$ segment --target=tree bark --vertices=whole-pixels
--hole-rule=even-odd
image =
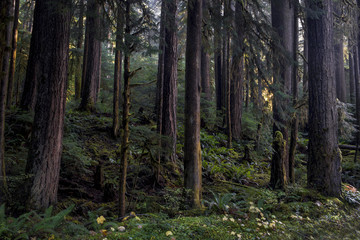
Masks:
[[[155,109],[157,116],[157,131],[160,136],[158,144],[159,150],[157,157],[157,161],[156,180],[158,183],[161,169],[162,143],[161,137],[162,133],[162,124],[163,116],[162,118],[163,110],[162,112],[163,106],[163,96],[164,74],[164,61],[165,45],[165,41],[166,7],[165,0],[162,0],[161,11],[160,27],[159,46],[158,62],[157,83],[156,98]]]
[[[66,90],[69,42],[70,30],[70,0],[57,0],[56,2],[47,0],[37,0],[34,15],[34,30],[37,34],[37,45],[42,46],[35,48],[37,52],[31,52],[38,57],[38,69],[36,76],[39,90],[37,96],[31,142],[26,168],[26,173],[33,176],[29,178],[27,187],[28,201],[28,206],[32,209],[44,209],[57,202],[57,194],[59,178],[61,155],[66,96]]]
[[[304,58],[303,63],[303,90],[304,94],[308,93],[308,57],[308,44],[309,46],[308,37],[308,31],[305,27],[304,32],[304,47],[303,54]],[[307,25],[307,21],[305,18],[305,25]]]
[[[81,48],[82,50],[83,42],[83,33],[84,25],[83,21],[84,13],[84,0],[80,0],[79,18],[78,22],[77,37],[77,43],[76,47],[77,49],[76,60],[75,66],[76,64],[75,81],[75,99],[80,99],[81,93],[81,89],[82,65],[82,56],[80,53]]]
[[[274,49],[283,49],[284,52],[279,55],[274,57],[273,69],[275,90],[273,100],[273,108],[274,128],[273,126],[274,138],[277,131],[281,131],[285,143],[284,154],[274,153],[273,158],[284,157],[284,160],[279,160],[273,159],[273,163],[278,162],[276,161],[284,162],[285,166],[285,172],[282,172],[278,169],[272,167],[271,175],[275,177],[281,177],[273,182],[282,181],[283,177],[286,183],[289,175],[288,142],[288,128],[290,124],[289,117],[289,100],[284,95],[290,95],[291,91],[292,67],[294,29],[294,5],[293,1],[287,0],[272,0],[271,5],[272,25],[275,29],[277,35],[274,40]],[[279,171],[286,176],[281,176],[275,171]]]
[[[100,6],[97,0],[88,0],[87,19],[87,28],[88,36],[86,60],[85,64],[86,68],[83,90],[81,96],[81,101],[79,109],[83,111],[94,111],[97,98],[97,94],[99,82],[100,68],[100,52],[101,48],[100,35]]]
[[[121,11],[121,7],[119,3],[117,11],[117,21],[116,40],[115,61],[114,78],[114,82],[113,105],[113,135],[116,139],[117,138],[119,134],[120,123],[119,118],[119,112],[121,85],[122,62],[122,54],[121,45],[123,37],[123,14]]]
[[[354,60],[354,52],[355,51],[351,50],[349,52],[349,76],[350,98],[350,102],[351,104],[355,104],[355,98],[356,94],[355,87],[355,77]]]
[[[38,32],[38,29],[32,29],[31,39],[30,44],[30,48],[28,61],[25,80],[24,83],[23,91],[21,99],[20,106],[23,110],[29,110],[33,111],[35,107],[37,97],[38,81],[37,83],[38,77],[38,72],[41,71],[39,64],[40,60],[40,56],[37,55],[42,47],[39,43],[40,43],[41,39],[39,39],[41,33]],[[34,17],[33,25],[41,25],[41,23],[35,22],[40,20]],[[35,9],[34,14],[35,16]]]
[[[14,18],[13,22],[12,33],[12,41],[10,63],[9,76],[8,85],[7,100],[6,104],[7,108],[11,107],[13,103],[13,93],[14,79],[16,63],[17,42],[18,32],[18,28],[19,8],[19,0],[15,0]]]
[[[293,58],[295,62],[293,66],[292,79],[292,87],[291,85],[292,91],[292,104],[294,109],[296,109],[298,94],[298,76],[297,59],[298,37],[298,2],[294,2],[295,6],[294,13],[294,18],[293,25],[294,23],[293,31],[294,29],[293,36]],[[289,175],[289,182],[295,183],[295,158],[297,142],[298,134],[298,114],[295,110],[291,117],[291,129],[289,149],[289,171],[288,169]]]
[[[167,1],[165,0],[166,17],[165,26],[165,39],[163,75],[162,114],[162,129],[161,134],[168,137],[168,141],[162,141],[162,149],[170,149],[170,154],[166,154],[163,160],[170,161],[175,165],[176,155],[176,115],[177,93],[177,25],[176,20],[177,4],[177,0]]]
[[[245,23],[243,13],[244,8],[243,4],[237,1],[235,5],[235,34],[233,40],[233,46],[232,71],[231,94],[230,101],[231,121],[232,135],[234,139],[239,140],[241,136],[241,121],[242,113],[243,93],[244,63],[244,36],[245,28],[244,30]]]
[[[360,78],[359,59],[359,55],[358,46],[354,46],[353,52],[354,68],[355,88],[355,102],[356,114],[356,118],[358,126],[359,126],[360,120]],[[360,140],[360,133],[358,132],[356,136],[357,146]],[[358,161],[357,160],[357,151],[354,157],[354,162]]]
[[[5,192],[7,188],[6,174],[5,163],[4,153],[5,155],[5,135],[5,117],[7,94],[8,86],[9,62],[11,46],[13,22],[14,10],[14,0],[7,0],[0,3],[1,8],[0,13],[0,18],[1,22],[0,27],[0,65],[1,69],[0,76],[0,81],[1,87],[0,92],[1,96],[0,101],[0,181],[2,181],[2,185],[0,185],[0,188],[4,187]]]
[[[224,106],[223,99],[224,98],[223,93],[222,66],[221,47],[221,25],[222,27],[221,10],[222,6],[221,1],[214,0],[212,6],[213,12],[212,17],[213,15],[214,35],[214,63],[215,77],[216,99],[216,108],[219,112],[220,111],[222,110]]]
[[[334,36],[334,43],[335,65],[335,70],[336,92],[336,97],[342,102],[346,102],[346,92],[345,71],[344,67],[343,44],[343,25],[341,20],[340,19],[336,19],[334,26],[335,31]],[[334,4],[334,13],[339,16],[343,15],[341,9],[343,4],[339,1],[334,1],[333,6]]]
[[[184,156],[184,178],[185,188],[193,190],[192,191],[190,200],[194,208],[199,208],[201,204],[202,174],[201,149],[200,144],[200,88],[201,46],[201,36],[202,14],[202,0],[189,0],[187,5],[188,13],[187,35],[186,44],[186,61],[185,84],[185,133]]]
[[[206,101],[211,101],[210,75],[210,60],[209,47],[210,49],[209,42],[208,25],[209,19],[208,0],[204,0],[202,1],[203,15],[203,27],[202,36],[201,57],[201,89]],[[208,107],[207,105],[204,107]]]
[[[336,196],[340,196],[341,190],[341,180],[340,153],[338,148],[337,129],[337,120],[336,101],[335,82],[333,42],[333,8],[331,0],[326,0],[315,2],[311,0],[306,0],[307,6],[311,11],[321,11],[322,13],[315,18],[309,14],[307,16],[307,23],[309,46],[309,80],[309,112],[309,130],[308,163],[307,167],[308,171],[308,186],[314,188],[327,195]]]
[[[81,85],[80,98],[84,93],[85,80],[87,71],[87,66],[88,52],[89,46],[88,48],[89,42],[89,22],[86,15],[85,32],[84,48],[83,55],[82,73],[81,78]]]
[[[232,139],[231,112],[230,108],[231,90],[230,66],[230,32],[232,27],[233,13],[231,7],[231,0],[224,0],[224,9],[223,32],[223,64],[222,68],[223,84],[223,93],[222,93],[224,97],[223,101],[225,104],[225,121],[228,138],[228,148],[232,148]]]
[[[346,102],[346,91],[345,74],[344,65],[343,46],[343,40],[339,38],[339,42],[334,45],[335,57],[335,69],[336,89],[336,95],[338,99],[342,102]]]
[[[126,47],[124,59],[124,79],[123,102],[123,107],[122,126],[123,130],[122,137],[120,161],[120,175],[119,198],[119,213],[120,217],[125,216],[126,210],[126,196],[125,198],[126,190],[126,184],[127,172],[129,149],[129,130],[130,96],[130,46],[130,39],[129,39],[131,31],[130,20],[130,4],[129,0],[125,1],[125,47]]]

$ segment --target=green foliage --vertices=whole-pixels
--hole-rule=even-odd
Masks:
[[[61,237],[62,235],[88,232],[84,227],[74,225],[74,224],[65,221],[65,217],[71,212],[75,205],[73,205],[62,211],[54,215],[52,214],[53,210],[52,206],[45,210],[44,214],[39,214],[34,211],[29,212],[22,215],[17,218],[7,217],[5,215],[5,205],[3,204],[0,208],[0,239],[28,239],[32,237],[36,237],[43,238],[53,235],[57,237]]]
[[[111,227],[115,228],[118,226],[115,222],[106,220],[102,214],[104,213],[104,208],[100,208],[94,211],[88,211],[88,217],[84,224],[85,226],[94,231],[99,232],[99,230],[104,229],[110,229]]]
[[[231,205],[232,205],[231,201],[235,198],[235,193],[215,193],[212,191],[210,191],[212,195],[213,198],[210,200],[204,200],[204,203],[208,206],[209,210],[211,210],[217,213],[226,213],[228,212]]]
[[[211,179],[224,179],[231,180],[237,182],[241,182],[247,179],[252,179],[255,170],[252,164],[243,163],[240,154],[234,149],[229,149],[221,145],[226,145],[227,137],[222,134],[217,134],[211,135],[202,130],[200,134],[202,147],[203,165],[203,174]]]
[[[242,118],[242,129],[243,139],[246,139],[244,143],[254,147],[250,149],[255,150],[257,154],[261,153],[261,156],[271,156],[273,151],[272,146],[272,124],[271,122],[272,118],[269,112],[265,111],[265,110],[261,112],[251,105],[247,111],[243,111]]]

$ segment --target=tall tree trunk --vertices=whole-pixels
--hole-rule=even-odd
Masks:
[[[209,21],[209,17],[208,0],[204,0],[202,1],[203,15],[203,32],[202,36],[201,57],[201,89],[206,101],[210,101],[211,99],[210,77],[210,59],[209,48],[210,50],[209,41],[208,27],[207,25]],[[207,105],[203,107],[208,107]]]
[[[162,124],[163,116],[162,118],[163,110],[162,112],[163,106],[163,96],[164,74],[164,60],[165,46],[165,42],[166,8],[166,1],[162,0],[161,11],[160,29],[159,46],[158,62],[157,83],[156,98],[155,109],[157,116],[157,131],[160,135],[159,142],[159,151],[157,157],[156,181],[159,182],[160,173],[161,169],[162,143],[161,137],[162,133]]]
[[[12,33],[12,45],[11,50],[10,65],[9,74],[8,87],[7,100],[6,104],[7,108],[11,108],[9,107],[12,106],[13,102],[13,93],[14,79],[16,63],[17,40],[18,34],[18,28],[19,8],[19,0],[15,0],[14,18],[13,22]]]
[[[287,179],[289,175],[288,169],[289,165],[288,160],[288,141],[289,111],[288,107],[289,101],[283,97],[283,94],[288,95],[290,94],[292,73],[292,66],[291,62],[286,55],[292,56],[293,46],[293,28],[294,4],[288,0],[283,0],[281,1],[271,1],[272,24],[278,35],[279,39],[274,41],[274,47],[277,48],[284,49],[285,53],[275,57],[274,66],[274,84],[277,88],[274,93],[273,102],[273,115],[275,123],[274,124],[274,138],[277,131],[281,132],[285,144],[285,148],[277,148],[286,151],[283,153],[278,153],[274,152],[272,161],[272,165],[279,166],[285,165],[285,172],[272,166],[271,179],[270,181],[273,188],[279,187],[282,188],[287,184]],[[279,144],[275,140],[273,144]],[[278,158],[283,156],[283,159]],[[280,174],[286,174],[283,176]]]
[[[231,95],[230,102],[231,120],[232,134],[233,138],[239,140],[241,136],[241,120],[242,114],[243,92],[243,86],[244,70],[244,56],[243,58],[244,50],[244,29],[245,23],[243,13],[244,8],[243,3],[236,1],[235,8],[235,33],[233,41],[233,47],[232,70]]]
[[[192,190],[191,196],[191,200],[193,207],[198,208],[201,206],[202,172],[201,152],[200,141],[200,88],[201,46],[201,36],[202,14],[202,0],[189,0],[187,9],[188,11],[187,37],[186,42],[186,61],[185,84],[185,133],[184,156],[184,178],[185,188]]]
[[[338,148],[337,129],[337,120],[335,82],[333,42],[333,8],[331,0],[324,0],[320,2],[315,2],[311,0],[306,0],[307,6],[311,11],[322,11],[322,15],[317,15],[316,18],[311,15],[307,15],[307,23],[309,46],[309,80],[309,112],[309,130],[308,163],[307,167],[308,171],[308,186],[317,189],[325,194],[333,196],[339,196],[341,192],[341,180],[340,153]]]
[[[344,66],[343,47],[343,40],[339,38],[339,42],[334,45],[335,57],[335,69],[336,89],[336,97],[342,102],[346,102],[346,92],[345,73]]]
[[[165,149],[171,149],[171,153],[167,156],[164,156],[164,160],[170,160],[174,165],[176,158],[176,115],[177,93],[177,25],[176,20],[177,2],[176,0],[168,1],[165,0],[166,17],[165,34],[164,63],[163,85],[162,114],[162,129],[161,134],[168,137],[169,141],[163,141],[161,146]]]
[[[350,98],[350,102],[351,104],[355,104],[355,98],[356,94],[355,87],[355,74],[354,57],[354,52],[355,51],[351,50],[349,52],[349,78]],[[350,47],[350,44],[349,45]]]
[[[205,100],[208,101],[212,100],[211,99],[210,79],[210,56],[206,49],[202,46],[201,53],[201,88],[202,92],[205,96]]]
[[[225,104],[225,122],[227,131],[228,139],[228,148],[232,148],[232,139],[231,112],[230,108],[231,90],[230,66],[230,33],[232,26],[233,15],[231,7],[231,0],[224,0],[224,16],[223,25],[224,30],[223,37],[223,64],[222,68],[223,84],[223,94],[224,98],[223,101]]]
[[[119,196],[119,213],[120,217],[125,216],[126,208],[126,196],[125,198],[126,190],[127,168],[128,164],[129,146],[129,130],[130,96],[130,53],[131,55],[130,46],[130,36],[131,32],[130,19],[130,4],[129,0],[125,1],[125,47],[126,47],[124,59],[124,80],[123,101],[123,105],[122,126],[123,130],[122,135],[121,151],[120,160],[120,173]]]
[[[5,129],[5,116],[7,95],[8,85],[9,63],[12,35],[13,22],[14,10],[14,0],[5,0],[0,3],[1,8],[0,13],[0,18],[1,22],[0,27],[0,65],[1,69],[0,76],[0,89],[1,93],[0,104],[0,181],[2,181],[2,185],[0,185],[0,191],[3,186],[6,192],[7,187],[6,178],[5,161],[4,157],[5,149],[5,135],[4,137]]]
[[[245,58],[245,69],[246,73],[245,90],[245,110],[248,110],[249,103],[250,97],[250,75],[249,62],[248,58]]]
[[[298,92],[298,75],[297,60],[298,38],[298,1],[294,2],[295,6],[294,15],[294,26],[293,31],[294,29],[293,42],[293,58],[295,62],[293,66],[292,79],[292,103],[294,110],[297,104]],[[291,130],[289,150],[289,182],[295,183],[295,158],[297,142],[298,134],[298,115],[295,109],[291,119]]]
[[[344,67],[343,44],[343,25],[341,20],[337,19],[334,24],[335,33],[334,34],[334,43],[335,65],[335,70],[336,92],[336,97],[342,102],[346,102],[346,92],[345,71]],[[334,4],[334,12],[336,15],[341,16],[342,14],[342,5],[341,1],[334,1],[333,6]]]
[[[47,0],[37,0],[34,15],[34,30],[38,35],[38,43],[41,47],[35,49],[39,52],[34,53],[39,58],[38,65],[39,68],[36,75],[39,90],[37,96],[31,144],[29,151],[26,169],[26,174],[34,175],[28,179],[28,206],[32,209],[44,209],[57,202],[57,195],[62,147],[63,130],[65,109],[68,56],[70,29],[70,0],[56,0],[56,2]]]
[[[293,57],[294,13],[294,5],[293,1],[287,0],[272,0],[271,3],[272,25],[274,27],[279,39],[274,41],[274,49],[284,49],[285,53],[275,57],[274,60],[274,84],[276,88],[273,99],[273,117],[275,122],[273,127],[274,137],[277,131],[281,131],[285,144],[285,148],[277,148],[285,151],[283,154],[274,152],[272,162],[276,166],[285,166],[285,171],[272,167],[271,178],[271,184],[273,188],[279,187],[283,189],[282,183],[284,178],[285,185],[286,185],[289,174],[288,143],[289,133],[288,135],[289,119],[289,101],[284,95],[290,95],[291,91],[292,67],[292,60],[288,59],[289,56]],[[285,175],[283,176],[275,171],[279,171]],[[279,157],[284,157],[283,159],[279,159]]]
[[[79,109],[85,111],[94,111],[97,98],[97,94],[99,82],[100,67],[100,53],[101,49],[100,34],[100,6],[97,0],[88,0],[87,19],[87,24],[86,24],[88,35],[88,42],[86,58],[86,70],[85,74],[83,90],[81,96],[81,101]]]
[[[353,53],[354,67],[354,71],[355,91],[355,99],[356,115],[357,125],[359,125],[360,121],[360,78],[359,59],[359,53],[358,46],[354,46]],[[360,138],[360,133],[358,132],[356,137],[357,145],[359,144]],[[354,158],[354,162],[358,161],[357,160],[357,154],[358,150],[356,150]]]
[[[83,21],[84,13],[84,0],[80,0],[79,18],[78,22],[77,37],[77,42],[76,49],[77,47],[76,61],[75,66],[76,64],[75,81],[75,99],[80,99],[81,93],[81,83],[82,69],[81,64],[82,66],[82,54],[80,54],[80,50],[82,49],[83,43],[83,33],[84,25]]]
[[[221,45],[221,35],[222,37],[221,30],[222,23],[221,14],[221,10],[222,6],[221,1],[214,0],[212,5],[213,11],[213,21],[212,21],[214,25],[214,63],[215,77],[216,99],[216,108],[219,112],[223,109],[224,105],[223,98],[224,98],[223,93],[223,87],[222,68]]]
[[[113,105],[113,135],[116,139],[118,137],[120,125],[119,116],[120,95],[121,89],[121,84],[122,62],[122,55],[121,46],[123,35],[123,14],[121,10],[121,6],[119,5],[118,4],[117,15],[117,21],[116,40],[115,61],[114,78],[114,82]]]
[[[303,63],[303,91],[305,95],[308,91],[308,78],[309,80],[308,73],[308,48],[309,44],[308,37],[308,31],[305,26],[305,28],[304,31],[304,45],[303,54],[304,58]],[[305,25],[306,27],[307,25],[306,23],[307,21],[305,18]]]
[[[38,38],[40,34],[37,29],[33,29],[31,36],[29,56],[28,60],[25,80],[21,99],[20,106],[23,110],[34,110],[36,102],[37,97],[38,81],[37,83],[38,77],[38,72],[41,71],[39,64],[40,60],[40,56],[36,55],[41,51],[38,49],[43,47],[38,43],[42,40]],[[33,25],[39,25],[42,23],[37,23],[38,20],[34,16]]]
[[[89,22],[87,18],[86,17],[85,30],[85,36],[84,45],[83,58],[82,71],[81,80],[81,84],[80,97],[84,94],[85,78],[86,78],[87,68],[87,64],[89,44],[89,25],[88,27]],[[87,6],[88,8],[88,5]]]

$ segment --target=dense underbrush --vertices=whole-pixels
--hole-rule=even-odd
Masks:
[[[66,115],[58,206],[48,209],[43,213],[29,212],[25,213],[20,201],[21,187],[26,176],[24,170],[30,137],[32,116],[24,113],[10,114],[7,120],[6,138],[11,140],[6,142],[6,162],[9,167],[8,175],[10,196],[10,201],[0,207],[0,239],[213,239],[359,239],[360,220],[359,215],[360,193],[356,190],[360,177],[360,168],[358,163],[353,163],[351,151],[343,160],[343,181],[352,185],[344,184],[342,198],[328,198],[306,188],[306,137],[300,137],[298,144],[299,149],[296,159],[296,185],[291,185],[284,191],[273,191],[267,187],[270,177],[270,158],[272,151],[270,141],[271,130],[263,127],[262,121],[249,114],[244,115],[244,141],[233,143],[233,148],[227,148],[227,137],[220,131],[209,128],[201,132],[203,167],[203,208],[199,210],[192,210],[187,203],[183,187],[182,170],[184,131],[183,126],[178,125],[177,160],[176,166],[164,163],[161,167],[161,178],[156,181],[155,173],[158,166],[156,160],[159,138],[155,131],[156,125],[150,114],[143,113],[135,115],[131,125],[131,136],[127,198],[129,215],[123,219],[118,218],[117,205],[117,190],[119,166],[118,160],[121,142],[111,136],[111,115],[105,111],[94,114],[76,112],[75,108],[69,107]]]

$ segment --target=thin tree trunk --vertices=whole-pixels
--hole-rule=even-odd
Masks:
[[[355,88],[355,101],[356,113],[357,125],[360,126],[359,124],[360,122],[360,78],[359,59],[359,55],[358,46],[354,46],[353,55],[354,64],[354,68]],[[359,144],[360,138],[360,133],[358,132],[356,137],[357,145]],[[354,162],[358,161],[357,160],[357,151],[356,151],[354,159]]]
[[[350,102],[351,104],[355,104],[355,99],[356,94],[355,87],[355,77],[354,60],[354,52],[355,51],[351,50],[349,52],[349,82],[350,92]],[[349,45],[350,47],[350,44]]]
[[[230,103],[231,97],[231,90],[230,67],[230,29],[232,28],[232,24],[233,16],[231,6],[231,0],[224,0],[224,19],[223,24],[224,31],[223,38],[223,65],[222,69],[223,83],[223,94],[224,98],[223,101],[225,104],[225,121],[228,138],[228,148],[232,148],[232,131],[231,122],[232,124],[231,117]]]
[[[345,74],[344,65],[343,46],[343,41],[341,38],[338,43],[334,45],[335,57],[335,69],[336,89],[336,95],[338,99],[342,102],[346,102],[346,91]]]
[[[23,110],[29,110],[33,111],[35,107],[37,96],[37,89],[38,81],[37,83],[38,78],[37,76],[39,71],[41,71],[39,64],[41,58],[36,55],[40,52],[39,48],[43,47],[38,43],[40,42],[38,29],[33,29],[31,36],[29,56],[28,61],[25,80],[21,99],[20,106]],[[37,25],[42,24],[35,21],[40,21],[34,17],[33,25]]]
[[[202,0],[203,16],[203,28],[201,52],[201,89],[206,101],[211,101],[210,75],[210,57],[209,50],[210,48],[209,43],[209,39],[207,23],[208,23],[210,16],[209,18],[208,0]],[[208,108],[208,105],[206,104],[205,108]]]
[[[122,55],[121,46],[123,35],[123,16],[120,5],[118,5],[117,20],[116,41],[115,59],[114,80],[113,106],[113,135],[116,139],[118,137],[120,125],[119,116],[120,95],[121,89],[121,84],[122,62]]]
[[[157,131],[160,135],[158,144],[159,150],[157,157],[156,181],[159,182],[160,173],[161,169],[162,143],[161,137],[162,133],[162,124],[163,116],[162,118],[163,110],[162,112],[163,106],[163,96],[164,74],[164,61],[165,45],[165,41],[166,7],[165,0],[162,0],[161,11],[160,29],[159,46],[158,62],[157,83],[156,100],[155,109],[157,116]]]
[[[62,148],[62,143],[65,109],[68,56],[70,29],[70,0],[57,0],[55,4],[48,4],[52,1],[46,0],[37,0],[34,15],[34,30],[38,35],[38,43],[41,47],[36,48],[38,52],[34,53],[39,57],[38,65],[39,69],[36,73],[37,82],[39,83],[35,111],[34,121],[31,141],[26,168],[26,173],[30,175],[27,186],[28,202],[29,209],[44,209],[57,202],[57,196]]]
[[[215,77],[216,99],[216,108],[219,112],[220,111],[222,110],[224,106],[223,99],[223,88],[222,67],[221,46],[221,28],[222,24],[221,15],[221,9],[222,5],[220,1],[215,0],[213,1],[213,5],[212,7],[214,11],[214,18],[213,22],[214,26],[214,63]]]
[[[89,44],[89,25],[88,27],[89,22],[87,17],[86,16],[85,33],[84,47],[83,56],[82,72],[81,79],[81,84],[80,97],[84,94],[85,78],[86,78],[87,68],[87,64]]]
[[[303,65],[303,90],[304,94],[308,93],[308,57],[308,44],[309,46],[308,37],[308,31],[305,26],[304,32],[304,46],[303,55],[305,59],[304,58]],[[305,20],[305,24],[306,26],[306,18]]]
[[[294,33],[293,42],[294,40],[293,47],[293,58],[295,62],[293,66],[292,79],[292,103],[294,110],[297,104],[298,92],[298,76],[297,59],[298,37],[298,20],[297,16],[298,14],[298,10],[297,6],[298,2],[295,2],[294,19]],[[298,115],[295,111],[292,116],[291,123],[291,130],[289,150],[289,182],[295,183],[295,158],[297,142],[298,134]]]
[[[94,111],[96,102],[99,85],[99,77],[101,65],[101,57],[100,28],[100,6],[97,0],[88,0],[87,19],[87,23],[88,41],[86,61],[86,69],[83,88],[80,105],[79,109],[83,111]]]
[[[342,22],[340,19],[336,19],[334,26],[335,31],[334,38],[334,42],[335,64],[335,70],[336,92],[336,97],[342,102],[346,102],[346,92],[345,71],[344,67],[343,44],[343,34],[342,30],[343,26]],[[334,4],[334,13],[339,16],[341,16],[342,12],[341,7],[342,9],[342,5],[341,1],[334,1],[333,6]]]
[[[243,94],[243,90],[244,66],[244,56],[243,58],[244,50],[244,21],[243,12],[244,8],[243,4],[237,1],[235,5],[235,33],[233,43],[232,73],[231,92],[230,104],[232,136],[237,140],[239,140],[241,136],[241,120],[242,114]]]
[[[19,0],[15,0],[15,4],[14,17],[12,31],[12,44],[10,62],[9,76],[8,85],[7,102],[6,104],[8,109],[12,106],[13,102],[13,91],[14,79],[16,63],[17,40],[18,34],[18,27],[19,7]]]
[[[77,45],[76,47],[78,51],[76,55],[76,60],[75,85],[75,99],[80,99],[81,93],[81,83],[82,69],[81,64],[82,66],[82,57],[80,53],[81,48],[82,50],[83,42],[83,33],[84,25],[83,21],[84,11],[84,0],[80,0],[80,7],[78,24],[78,28]]]
[[[126,196],[125,198],[126,190],[126,184],[127,172],[129,149],[129,124],[130,102],[130,48],[130,41],[129,37],[131,32],[130,23],[130,4],[129,0],[125,1],[125,45],[127,49],[125,50],[124,63],[124,79],[123,102],[123,108],[122,125],[123,131],[122,135],[120,167],[120,176],[119,199],[119,213],[120,217],[125,216],[126,208]]]
[[[188,15],[187,35],[186,44],[186,61],[185,84],[185,133],[184,156],[184,178],[185,188],[192,190],[190,202],[191,201],[193,207],[197,208],[201,207],[202,171],[200,139],[200,88],[201,47],[201,36],[202,14],[202,0],[189,0],[187,5]]]
[[[248,110],[250,95],[250,86],[249,88],[250,76],[249,63],[248,59],[245,58],[245,66],[246,76],[245,87],[246,85],[245,94],[245,109]]]
[[[340,154],[338,147],[337,130],[337,121],[336,100],[335,81],[333,43],[333,9],[331,0],[323,0],[320,5],[311,0],[306,0],[307,6],[311,11],[321,11],[324,13],[315,17],[311,15],[307,15],[307,24],[309,44],[309,80],[309,112],[309,137],[307,174],[308,180],[308,186],[316,189],[325,194],[333,196],[339,196],[341,192],[341,177]]]

